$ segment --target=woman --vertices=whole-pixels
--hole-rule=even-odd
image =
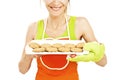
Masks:
[[[92,42],[88,44],[87,43],[85,48],[88,50],[91,50],[91,48],[94,48],[92,49],[93,51],[87,56],[82,56],[82,59],[80,56],[72,55],[71,56],[72,58],[67,59],[70,61],[67,66],[61,69],[52,69],[47,66],[47,67],[42,63],[45,63],[53,67],[61,67],[62,63],[66,61],[66,55],[48,55],[44,56],[34,55],[29,55],[25,53],[25,50],[23,50],[22,58],[21,59],[19,63],[19,71],[24,74],[28,71],[31,65],[33,58],[36,58],[37,60],[38,70],[36,76],[36,80],[79,80],[79,78],[77,70],[77,63],[75,62],[84,61],[94,61],[97,65],[104,66],[105,66],[107,62],[106,57],[104,53],[104,46],[93,42],[95,41],[97,42],[92,29],[86,18],[82,17],[80,17],[68,16],[66,12],[67,12],[67,7],[69,3],[69,0],[44,0],[47,9],[49,13],[49,15],[47,19],[41,20],[30,25],[30,26],[28,30],[26,38],[26,42],[25,47],[27,43],[28,43],[32,40],[38,39],[39,40],[44,39],[48,39],[73,40],[79,40],[83,38],[86,42]],[[92,47],[90,46],[94,46]]]

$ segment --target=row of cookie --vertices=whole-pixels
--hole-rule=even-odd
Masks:
[[[31,51],[36,52],[82,52],[84,50],[80,48],[73,48],[61,47],[57,48],[53,47],[49,47],[45,48],[41,47],[42,48],[36,48]]]
[[[75,45],[76,44],[69,44],[71,43],[67,44],[63,44],[65,45],[58,43],[50,45],[52,44],[40,44],[42,45],[35,43],[30,43],[29,45],[32,49],[33,47],[33,52],[80,52],[84,51],[82,50],[84,43],[79,43]]]
[[[41,47],[45,48],[49,47],[53,47],[57,48],[62,47],[75,48],[75,47],[78,48],[83,48],[84,44],[85,43],[72,44],[68,43],[63,45],[64,44],[56,43],[51,45],[51,44],[46,43],[42,44],[38,44],[38,43],[33,42],[29,44],[29,47],[34,48],[32,49],[37,48],[41,48]]]

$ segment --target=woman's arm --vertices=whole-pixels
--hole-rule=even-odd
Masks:
[[[80,21],[79,23],[81,27],[82,31],[82,36],[86,42],[90,42],[97,41],[98,42],[94,35],[94,33],[87,19],[85,18],[80,18],[79,22]],[[98,62],[96,62],[97,65],[104,66],[107,64],[107,59],[105,54],[104,57]]]
[[[96,62],[96,64],[101,66],[104,67],[107,63],[107,58],[105,54],[104,57],[98,62]]]
[[[25,74],[29,69],[31,65],[32,59],[33,61],[33,56],[32,55],[28,55],[24,52],[26,51],[23,51],[22,57],[19,63],[18,68],[19,66],[19,71],[23,74]]]
[[[25,53],[25,48],[26,44],[30,42],[30,41],[34,39],[35,30],[34,32],[35,28],[35,25],[37,24],[33,23],[33,24],[29,26],[31,27],[29,27],[27,32],[25,45],[23,51],[21,59],[19,62],[18,67],[19,67],[19,71],[24,74],[28,71],[31,65],[31,63],[34,57],[34,55],[30,55]]]

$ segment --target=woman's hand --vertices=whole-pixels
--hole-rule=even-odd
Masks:
[[[39,54],[34,54],[33,56],[34,58],[38,58],[42,56]]]
[[[19,67],[19,71],[24,74],[28,71],[31,65],[31,63],[33,59],[33,58],[37,58],[41,56],[40,55],[34,54],[29,54],[23,53],[23,54],[18,66]]]

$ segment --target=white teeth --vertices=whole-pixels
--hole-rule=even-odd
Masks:
[[[60,9],[59,7],[53,7],[52,9],[56,11]]]
[[[62,7],[50,7],[52,10],[57,11]]]

